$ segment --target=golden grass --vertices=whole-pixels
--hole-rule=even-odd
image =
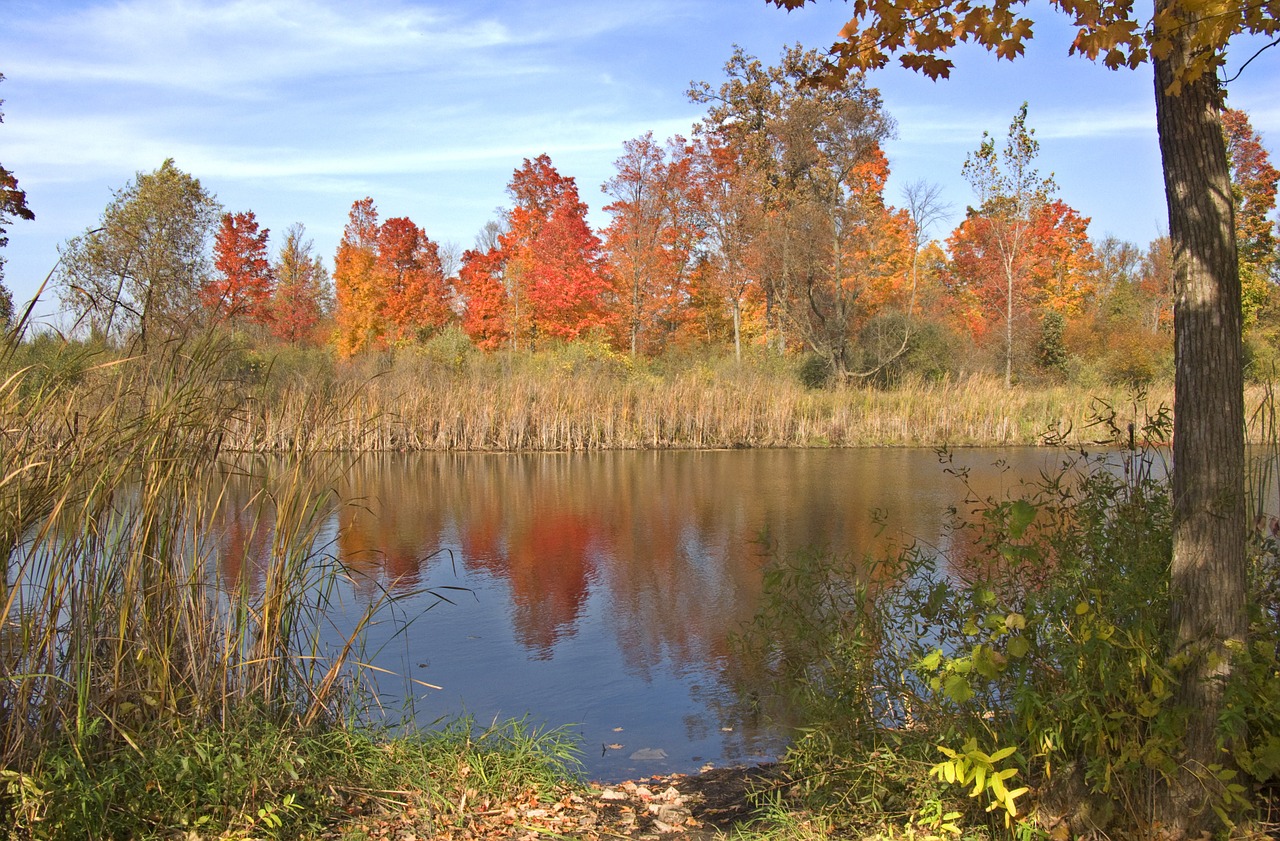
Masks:
[[[296,376],[229,425],[227,444],[248,451],[330,450],[335,451],[547,451],[617,449],[712,449],[746,447],[963,446],[1035,445],[1052,430],[1064,431],[1072,444],[1095,440],[1102,433],[1088,425],[1104,402],[1116,408],[1122,420],[1172,402],[1171,387],[1154,387],[1138,407],[1126,388],[1108,387],[1092,392],[1066,387],[1005,389],[997,378],[982,375],[939,382],[914,382],[889,390],[855,387],[818,391],[808,390],[781,366],[736,366],[729,362],[695,365],[663,373],[633,369],[617,360],[562,360],[555,355],[476,357],[466,366],[444,366],[425,356],[405,353],[389,363],[346,366],[318,384]]]

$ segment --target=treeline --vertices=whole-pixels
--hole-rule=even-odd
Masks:
[[[451,328],[462,329],[476,348],[528,351],[584,338],[635,358],[701,352],[742,354],[751,346],[802,359],[798,369],[807,385],[933,379],[987,372],[1012,383],[1145,383],[1171,371],[1173,262],[1167,238],[1143,245],[1087,235],[1088,222],[1036,168],[1038,145],[1024,105],[1001,140],[986,134],[962,170],[977,199],[947,235],[938,229],[953,215],[930,184],[912,183],[895,206],[885,194],[890,165],[882,147],[896,129],[877,92],[860,78],[836,92],[803,84],[820,59],[796,47],[772,67],[738,50],[719,85],[696,84],[688,94],[708,110],[691,135],[658,142],[651,133],[627,142],[604,189],[611,223],[593,231],[576,184],[544,154],[524,161],[507,185],[511,206],[484,227],[471,249],[436,242],[408,217],[381,220],[372,197],[354,202],[329,275],[300,223],[289,229],[274,259],[252,212],[225,213],[212,195],[170,160],[118,192],[96,227],[63,247],[58,289],[77,326],[110,341],[142,341],[208,320],[224,321],[253,344],[327,345],[343,359],[368,351],[417,346]],[[1280,269],[1274,213],[1278,173],[1244,113],[1225,113],[1232,166],[1249,361],[1260,378],[1269,375],[1280,350]]]

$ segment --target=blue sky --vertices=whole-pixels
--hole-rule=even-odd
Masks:
[[[478,0],[452,3],[411,0],[72,0],[0,0],[0,87],[5,122],[0,127],[0,161],[17,175],[37,220],[10,224],[5,281],[19,302],[27,300],[56,261],[58,244],[95,224],[113,191],[171,156],[232,211],[252,210],[273,235],[301,221],[329,264],[352,200],[372,195],[383,218],[408,215],[435,239],[470,247],[478,230],[506,201],[505,186],[523,158],[548,153],[561,173],[575,177],[597,227],[607,223],[601,190],[625,141],[650,130],[660,139],[688,131],[701,112],[684,94],[694,79],[718,83],[734,43],[772,64],[787,44],[826,47],[849,15],[845,3],[823,0],[790,14],[758,0]],[[903,184],[922,179],[940,184],[958,219],[973,197],[959,171],[985,130],[1001,138],[1023,100],[1041,144],[1040,169],[1055,174],[1062,198],[1092,219],[1091,236],[1111,234],[1144,244],[1166,227],[1149,69],[1113,72],[1066,54],[1071,35],[1045,6],[1026,56],[1016,63],[1000,62],[980,49],[961,48],[951,80],[934,82],[896,67],[872,75],[899,130],[887,147],[893,172],[888,198],[897,203]],[[1262,54],[1230,88],[1230,105],[1247,110],[1273,152],[1280,153],[1280,49]],[[1233,73],[1258,45],[1244,42],[1232,49],[1227,74]]]

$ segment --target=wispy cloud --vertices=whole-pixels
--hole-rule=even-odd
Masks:
[[[1137,103],[1132,105],[1097,108],[1055,107],[1039,109],[1029,123],[1040,140],[1073,140],[1127,137],[1149,135],[1154,131],[1155,121],[1154,106],[1146,103]],[[913,146],[947,146],[958,145],[975,146],[985,131],[998,139],[1004,136],[1011,118],[1009,114],[976,112],[972,109],[958,110],[931,108],[907,107],[897,109],[900,143]]]
[[[214,3],[202,0],[130,0],[119,4],[94,6],[82,11],[24,23],[21,41],[14,44],[6,61],[13,73],[48,81],[127,84],[174,88],[231,96],[299,78],[390,71],[408,71],[449,63],[476,51],[517,45],[526,39],[494,19],[463,19],[434,9],[387,2],[374,9],[367,4],[307,3],[296,1]]]
[[[543,71],[536,47],[563,49],[565,44],[592,39],[604,32],[646,24],[678,12],[675,3],[591,6],[589,15],[580,3],[486,15],[474,4],[421,4],[397,0],[376,0],[368,3],[241,0],[225,3],[208,0],[126,0],[120,3],[95,5],[50,17],[20,20],[5,52],[9,74],[47,81],[144,85],[228,96],[261,95],[275,84],[314,77],[345,77],[394,72],[469,70],[480,74],[495,66],[494,55],[500,51],[502,72],[506,76]]]

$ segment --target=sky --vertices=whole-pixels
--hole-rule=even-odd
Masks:
[[[115,192],[171,157],[231,211],[252,211],[273,236],[300,221],[329,266],[352,202],[369,195],[384,219],[407,215],[438,242],[471,247],[480,228],[507,204],[506,185],[523,160],[547,152],[560,173],[574,177],[596,227],[608,224],[602,187],[627,141],[651,130],[657,140],[688,133],[704,112],[685,95],[693,81],[719,82],[735,45],[773,65],[787,46],[828,47],[850,14],[844,3],[820,0],[790,14],[758,0],[93,0],[0,0],[1,163],[17,176],[37,219],[10,224],[4,280],[21,306],[58,262],[58,245],[95,225]],[[940,185],[953,217],[932,233],[943,238],[975,199],[960,170],[986,131],[1001,140],[1023,101],[1040,146],[1039,170],[1055,175],[1061,198],[1091,219],[1091,237],[1111,235],[1144,245],[1167,229],[1150,69],[1111,71],[1067,53],[1071,36],[1060,16],[1033,0],[1035,36],[1018,62],[999,61],[978,47],[952,51],[952,78],[935,82],[894,65],[870,75],[898,129],[886,146],[892,172],[886,199],[900,205],[905,184],[922,180]],[[1279,49],[1262,53],[1228,88],[1230,106],[1247,110],[1269,149],[1280,156],[1280,53]],[[1262,43],[1249,39],[1231,46],[1225,76],[1234,74]],[[47,292],[37,310],[55,323],[56,295]]]

